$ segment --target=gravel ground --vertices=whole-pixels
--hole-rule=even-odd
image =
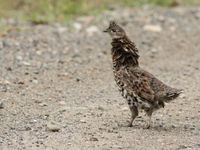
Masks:
[[[157,8],[153,9],[146,7],[142,9],[124,9],[116,8],[95,17],[91,16],[79,18],[67,25],[52,24],[48,25],[41,25],[21,24],[11,20],[5,23],[13,26],[8,33],[4,34],[0,37],[0,108],[0,150],[42,150],[44,149],[51,150],[115,150],[119,149],[126,150],[172,150],[189,149],[196,150],[200,149],[200,86],[199,82],[200,72],[200,7],[195,7]],[[143,113],[136,119],[132,128],[121,126],[127,124],[130,118],[130,113],[126,103],[121,96],[116,86],[113,78],[111,57],[110,54],[110,37],[102,32],[108,25],[109,19],[114,19],[126,29],[127,33],[136,44],[139,50],[140,56],[140,65],[144,68],[169,85],[178,88],[183,88],[185,93],[162,109],[153,114],[152,122],[152,127],[148,130],[143,129],[146,118]]]

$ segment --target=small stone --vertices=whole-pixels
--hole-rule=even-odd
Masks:
[[[63,33],[67,31],[67,28],[65,27],[58,27],[57,30],[59,33]]]
[[[156,48],[152,48],[151,51],[152,53],[156,53],[157,51],[157,49]]]
[[[70,48],[71,47],[67,46],[63,49],[68,52],[70,49]]]
[[[33,73],[35,74],[39,74],[39,70],[34,70]]]
[[[186,124],[185,126],[184,124],[184,129],[188,129],[189,127],[190,126]]]
[[[45,103],[40,103],[39,106],[47,106],[47,104]]]
[[[43,101],[39,100],[35,100],[34,102],[39,104],[40,103]]]
[[[54,123],[47,123],[47,129],[48,131],[57,132],[60,130],[60,126]]]
[[[16,57],[17,60],[21,61],[23,59],[22,56],[18,55]]]
[[[80,120],[81,123],[86,123],[86,120]]]
[[[82,25],[79,23],[75,22],[73,25],[76,30],[80,31],[82,29]]]
[[[130,109],[128,107],[124,107],[123,106],[122,110],[126,111]]]
[[[66,105],[66,102],[65,101],[61,101],[60,100],[59,105],[64,106]]]
[[[11,47],[11,42],[7,41],[3,41],[3,47]],[[5,35],[6,35],[6,34],[5,33]]]
[[[103,111],[105,109],[101,106],[98,106],[97,109]]]
[[[2,87],[2,92],[7,92],[7,87],[8,86],[4,85]]]
[[[4,103],[0,101],[0,109],[4,108],[3,104]]]
[[[10,67],[6,67],[7,72],[8,71],[12,71],[12,68]]]
[[[23,61],[22,64],[24,64],[26,66],[30,66],[31,64],[29,62]]]
[[[178,97],[185,99],[186,97],[187,96],[183,93]]]
[[[64,106],[66,107],[62,107],[59,111],[60,112],[65,112],[71,108]]]
[[[22,81],[20,81],[17,83],[23,85],[25,83]]]
[[[192,74],[193,73],[189,70],[185,70],[183,73],[184,76],[191,76]]]
[[[76,81],[79,82],[81,80],[78,78],[76,78]]]
[[[31,130],[31,127],[26,127],[25,130],[27,131]]]
[[[92,137],[91,136],[90,141],[98,141],[98,139],[94,137]]]
[[[176,128],[176,125],[173,125],[170,127],[175,128]]]
[[[86,31],[87,32],[89,36],[91,36],[95,33],[99,31],[100,30],[96,27],[98,26],[91,26],[87,28]]]
[[[61,59],[57,61],[59,62],[57,63],[64,64],[65,61]]]
[[[35,79],[31,81],[34,82],[32,83],[38,84],[38,80]]]
[[[37,56],[38,55],[42,55],[42,51],[38,51],[40,50],[36,51]]]
[[[179,149],[185,149],[188,148],[184,145],[179,145]]]
[[[146,25],[142,28],[146,31],[157,32],[161,32],[162,30],[161,26],[157,25]]]
[[[122,136],[120,135],[118,136],[116,137],[118,138],[122,138]]]

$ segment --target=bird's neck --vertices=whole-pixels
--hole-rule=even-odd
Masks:
[[[113,61],[113,67],[118,68],[120,68],[120,66],[125,66],[138,67],[139,65],[138,60],[139,56],[138,54],[138,50],[133,42],[130,41],[128,37],[125,36],[125,37],[117,39],[113,39],[111,44],[112,46],[111,52]]]

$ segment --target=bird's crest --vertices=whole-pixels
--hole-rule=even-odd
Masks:
[[[105,30],[103,31],[106,32],[113,38],[111,39],[119,39],[125,37],[126,35],[125,31],[114,21],[110,21],[109,27]]]

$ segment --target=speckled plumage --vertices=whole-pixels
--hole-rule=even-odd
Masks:
[[[144,70],[139,67],[138,58],[139,60],[138,50],[135,45],[127,36],[124,30],[118,25],[112,21],[109,26],[105,31],[111,35],[112,39],[112,44],[111,42],[112,47],[111,52],[113,63],[113,67],[114,77],[116,82],[123,97],[126,99],[132,114],[131,120],[128,126],[132,126],[133,121],[138,115],[138,109],[144,110],[149,118],[149,120],[145,128],[149,128],[150,124],[151,116],[154,111],[160,108],[165,106],[165,102],[169,102],[169,101],[174,99],[179,96],[180,92],[181,94],[183,90],[172,88],[166,85],[151,74]]]

